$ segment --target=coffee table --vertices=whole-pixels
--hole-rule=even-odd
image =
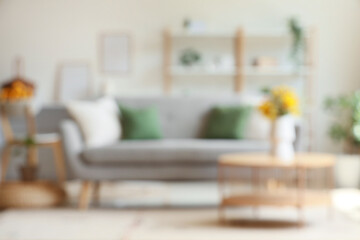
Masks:
[[[227,207],[252,206],[256,217],[259,206],[273,206],[277,207],[292,206],[298,208],[298,221],[300,224],[304,222],[303,212],[304,206],[328,206],[330,214],[332,205],[331,196],[331,189],[333,189],[333,171],[335,156],[330,154],[312,153],[297,153],[292,162],[284,162],[277,158],[265,153],[243,153],[239,154],[227,154],[219,157],[218,166],[218,181],[221,200],[219,207],[219,221],[226,221],[225,211]]]

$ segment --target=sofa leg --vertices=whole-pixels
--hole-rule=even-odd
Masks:
[[[83,181],[82,184],[80,193],[79,198],[78,207],[80,210],[84,210],[88,209],[88,208],[90,197],[89,191],[90,191],[92,183],[89,181]]]
[[[100,204],[100,191],[101,185],[100,181],[96,181],[93,185],[93,193],[92,195],[93,199],[93,203],[97,206],[101,205]]]

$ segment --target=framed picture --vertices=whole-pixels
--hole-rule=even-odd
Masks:
[[[101,36],[100,46],[100,50],[101,60],[100,62],[103,73],[112,74],[126,74],[130,72],[131,48],[131,39],[129,34],[123,33],[108,33]]]
[[[55,87],[55,100],[58,102],[66,102],[72,100],[76,100],[89,98],[91,95],[92,86],[91,85],[91,76],[89,64],[86,62],[71,62],[67,63],[59,64],[57,77]]]

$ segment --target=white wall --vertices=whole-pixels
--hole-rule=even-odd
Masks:
[[[161,32],[164,27],[178,28],[185,16],[203,20],[212,30],[232,31],[240,25],[248,27],[274,27],[283,26],[290,15],[299,15],[305,23],[317,26],[319,32],[318,65],[318,81],[316,85],[316,106],[321,112],[321,102],[325,95],[351,90],[359,87],[360,71],[360,0],[354,0],[187,0],[22,0],[0,0],[0,79],[5,80],[13,74],[13,59],[20,54],[26,60],[26,75],[38,84],[37,98],[44,103],[52,101],[56,66],[63,61],[85,60],[90,62],[97,85],[107,77],[100,74],[98,64],[98,51],[97,47],[99,34],[109,31],[121,31],[130,32],[134,38],[133,72],[128,76],[111,78],[114,94],[161,94]],[[329,142],[325,137],[325,118],[322,113],[317,120],[318,134],[316,144],[317,149],[324,151]]]

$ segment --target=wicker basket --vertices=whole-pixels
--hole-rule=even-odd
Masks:
[[[66,198],[66,192],[62,188],[55,184],[50,182],[42,181],[38,181],[34,182],[8,182],[0,184],[0,208],[44,208],[57,206],[61,205],[65,202]]]

